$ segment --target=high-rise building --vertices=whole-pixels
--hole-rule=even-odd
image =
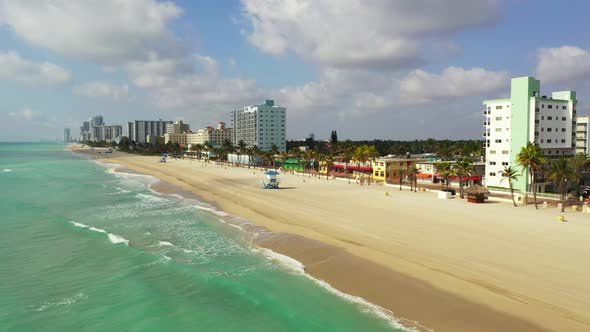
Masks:
[[[163,136],[166,132],[166,124],[172,124],[172,121],[164,121],[160,119],[156,121],[143,121],[139,120],[128,122],[128,135],[130,140],[139,143],[146,143],[146,138],[148,135],[157,136]]]
[[[104,124],[103,117],[102,115],[96,115],[92,117],[91,116],[89,126],[90,140],[93,141],[100,141],[97,136],[98,130],[93,128],[99,127]]]
[[[275,106],[273,100],[266,100],[265,104],[249,106],[239,109],[233,110],[232,115],[234,130],[234,144],[237,145],[240,141],[244,141],[249,147],[256,146],[263,150],[270,150],[275,144],[282,153],[286,151],[286,107]]]
[[[233,143],[233,136],[234,132],[232,128],[227,128],[225,122],[219,122],[215,128],[210,126],[199,130],[195,133],[167,133],[164,135],[165,139],[165,143],[172,142],[191,146],[195,144],[204,144],[209,141],[213,147],[221,147],[224,141],[228,140]]]
[[[165,133],[170,134],[180,134],[190,132],[190,126],[187,124],[183,123],[183,121],[175,121],[174,123],[168,124],[166,125],[166,129]]]
[[[589,156],[590,149],[589,133],[590,117],[588,116],[578,116],[576,120],[576,154],[582,153]]]
[[[72,140],[71,135],[70,128],[64,128],[63,133],[62,141],[65,142],[71,142]]]
[[[83,142],[85,141],[89,141],[90,139],[90,122],[87,121],[86,120],[80,128],[80,132],[79,141]]]
[[[104,124],[100,126],[94,128],[98,128],[98,141],[115,142],[119,141],[121,136],[122,136],[122,126],[120,125],[106,125]]]
[[[508,181],[503,180],[501,171],[507,166],[512,166],[519,170],[523,170],[516,162],[516,156],[528,142],[536,144],[540,147],[546,159],[554,159],[573,156],[575,150],[576,124],[576,93],[572,91],[553,92],[549,97],[540,94],[540,81],[530,77],[512,78],[511,87],[511,95],[509,99],[488,100],[483,102],[485,106],[484,115],[486,158],[485,184],[488,186],[509,187]],[[529,171],[525,169],[514,183],[514,188],[521,191],[531,191]],[[544,174],[540,173],[535,181],[539,192],[545,191],[554,185],[547,182]]]

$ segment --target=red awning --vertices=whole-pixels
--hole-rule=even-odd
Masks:
[[[415,176],[418,178],[422,179],[426,178],[430,178],[433,176],[430,174],[423,173],[419,173]]]
[[[473,176],[469,177],[462,177],[462,181],[480,181],[482,177],[480,176]],[[456,176],[448,178],[453,181],[458,181],[459,179],[459,177]],[[442,177],[438,176],[437,177],[437,178],[442,179]]]
[[[346,169],[350,170],[363,171],[371,171],[372,173],[372,167],[364,166],[348,165],[346,168]],[[338,169],[345,169],[345,166],[346,165],[339,164],[335,164],[334,163],[333,168]]]

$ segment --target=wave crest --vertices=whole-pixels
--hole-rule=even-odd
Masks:
[[[128,246],[130,242],[130,241],[119,235],[114,234],[108,232],[103,229],[98,228],[73,221],[70,221],[71,224],[77,227],[87,229],[96,232],[106,234],[110,242],[114,244],[118,244],[122,243],[126,246]]]

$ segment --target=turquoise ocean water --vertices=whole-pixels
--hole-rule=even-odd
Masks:
[[[173,195],[160,195],[148,189],[154,179],[146,176],[117,174],[94,162],[66,151],[61,144],[0,143],[0,331],[399,331],[390,320],[384,319],[368,306],[339,296],[303,274],[294,262],[280,261],[252,246],[242,231],[219,221],[217,215],[201,208],[195,203]]]

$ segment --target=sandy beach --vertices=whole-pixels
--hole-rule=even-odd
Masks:
[[[108,156],[87,150],[85,152],[140,173],[152,175],[164,181],[156,190],[189,192],[231,214],[245,218],[253,223],[242,225],[246,230],[257,234],[256,244],[300,260],[311,275],[346,293],[361,297],[390,311],[408,327],[415,323],[436,331],[590,331],[590,241],[590,214],[569,211],[564,214],[568,222],[560,223],[555,218],[563,213],[554,208],[536,211],[533,206],[513,208],[510,203],[492,201],[485,204],[469,204],[461,199],[439,200],[432,192],[417,192],[379,185],[364,186],[339,180],[329,180],[287,174],[281,175],[281,190],[262,190],[257,182],[264,177],[261,170],[223,166],[194,161],[169,159],[168,163],[158,163],[159,158],[114,153]]]

